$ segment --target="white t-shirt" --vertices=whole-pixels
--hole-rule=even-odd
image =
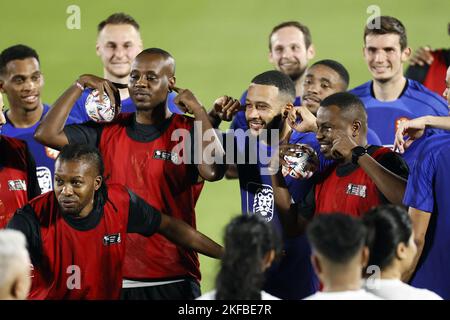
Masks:
[[[213,291],[210,291],[197,298],[196,300],[215,300],[216,290],[211,290]],[[280,299],[276,297],[271,295],[264,291],[261,291],[261,300],[280,300]]]
[[[366,282],[364,286],[367,291],[372,293],[377,296],[387,300],[443,300],[440,296],[433,292],[429,290],[416,288],[396,279],[377,279],[370,283]]]
[[[382,300],[382,299],[362,289],[357,290],[346,291],[336,292],[317,292],[310,296],[305,298],[304,300]]]

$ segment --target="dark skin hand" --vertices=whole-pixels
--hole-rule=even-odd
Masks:
[[[232,120],[235,114],[239,111],[244,110],[244,107],[240,104],[239,100],[233,98],[229,96],[222,96],[214,101],[213,107],[209,113],[210,120],[214,128],[218,128],[222,120],[228,122]]]
[[[206,148],[211,149],[210,144],[214,144],[215,153],[210,155],[213,159],[218,158],[223,159],[225,156],[225,152],[221,143],[216,134],[207,114],[205,109],[202,105],[190,90],[174,87],[173,90],[178,93],[173,102],[185,113],[193,114],[196,121],[194,125],[196,126],[196,131],[202,134],[196,136],[195,144],[202,146],[198,151],[199,153],[197,158],[202,160],[197,166],[201,177],[208,181],[214,181],[219,180],[225,175],[225,167],[226,166],[214,163],[209,164],[209,161],[205,162],[203,158],[203,152]],[[212,133],[212,139],[210,140],[202,138],[208,135]]]
[[[68,144],[68,140],[63,130],[68,117],[73,106],[82,93],[82,90],[75,83],[62,94],[42,120],[35,132],[34,138],[41,143],[47,146],[60,150],[64,145]],[[77,82],[86,88],[95,89],[99,91],[100,101],[103,102],[103,94],[106,92],[111,102],[111,105],[116,106],[116,101],[115,96],[117,93],[117,88],[108,80],[96,76],[94,75],[87,74],[80,76]]]

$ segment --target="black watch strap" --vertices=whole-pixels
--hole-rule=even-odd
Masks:
[[[363,155],[367,154],[367,149],[361,146],[357,146],[352,149],[352,163],[356,165],[358,162],[359,157],[363,156]]]

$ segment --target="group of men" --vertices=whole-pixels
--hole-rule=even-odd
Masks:
[[[205,181],[216,181],[225,177],[240,179],[242,213],[260,215],[284,237],[283,255],[267,272],[265,291],[282,299],[303,299],[320,289],[310,259],[311,249],[304,230],[314,216],[335,212],[360,217],[371,208],[386,203],[409,205],[419,253],[408,279],[413,284],[436,292],[445,298],[450,298],[445,272],[446,265],[447,226],[445,189],[446,143],[449,135],[439,129],[429,129],[401,155],[391,150],[396,132],[405,129],[403,121],[425,116],[448,116],[448,103],[419,83],[403,76],[403,65],[411,54],[403,24],[395,17],[379,16],[380,28],[364,28],[364,57],[373,79],[347,93],[350,75],[341,63],[330,59],[320,60],[307,67],[316,54],[309,29],[297,21],[284,22],[273,28],[269,38],[269,55],[275,69],[255,76],[239,101],[227,96],[219,97],[209,114],[192,92],[176,87],[175,60],[167,51],[157,48],[143,49],[137,22],[130,16],[120,13],[109,17],[98,25],[97,52],[104,66],[104,78],[84,73],[60,97],[51,108],[41,102],[40,94],[43,83],[37,52],[21,44],[4,50],[0,57],[0,90],[8,97],[9,109],[1,115],[2,135],[0,139],[0,225],[22,231],[26,236],[34,273],[30,297],[38,299],[88,298],[157,299],[193,299],[200,295],[200,272],[197,252],[220,258],[223,248],[196,230],[195,206]],[[122,105],[122,113],[111,123],[98,123],[90,120],[85,107],[86,99],[93,90],[107,94],[113,105]],[[312,179],[299,179],[282,170],[286,157],[300,152],[318,158],[318,168]],[[180,143],[194,145],[201,156],[214,148],[213,161],[179,161],[185,156],[174,152]],[[71,266],[80,266],[80,286],[66,286],[71,274],[66,271]],[[231,121],[232,131],[222,134],[215,131],[222,120]],[[101,277],[91,278],[93,270],[107,270]],[[90,251],[83,250],[83,243],[95,243]],[[210,141],[202,139],[208,132],[214,132]],[[232,151],[224,141],[234,141]],[[419,186],[423,192],[418,195],[413,190]],[[438,152],[430,152],[428,148],[438,148]],[[242,136],[239,129],[249,130]]]

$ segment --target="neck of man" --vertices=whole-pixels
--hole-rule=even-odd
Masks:
[[[402,272],[400,271],[400,267],[397,262],[394,261],[391,265],[383,269],[381,273],[381,279],[400,280],[402,275]]]
[[[32,110],[27,110],[23,108],[19,107],[15,107],[11,106],[7,113],[7,115],[11,123],[17,128],[28,128],[33,126],[41,119],[43,111],[43,104],[40,102],[36,108]]]
[[[153,108],[146,110],[139,110],[139,108],[136,112],[136,122],[140,124],[147,125],[157,125],[161,123],[165,120],[169,118],[172,114],[168,109],[166,106],[167,100],[164,101],[164,102],[160,104]]]
[[[129,81],[129,76],[123,77],[118,77],[109,73],[105,68],[104,71],[104,78],[112,82],[122,84],[128,85]],[[129,93],[128,88],[123,88],[125,89],[119,89],[119,91],[120,97],[122,101],[128,98],[129,98]]]
[[[339,268],[339,270],[333,269],[333,268],[329,270],[328,274],[324,274],[322,278],[323,285],[323,292],[336,292],[351,291],[360,290],[362,282],[361,275],[361,269],[356,267],[352,268],[347,267],[345,268]]]
[[[402,92],[405,86],[407,80],[404,76],[400,73],[392,78],[386,81],[382,81],[374,80],[373,83],[373,91],[376,99],[383,102],[392,101],[398,99]]]
[[[296,97],[302,97],[303,95],[303,84],[306,73],[305,71],[295,82]]]

